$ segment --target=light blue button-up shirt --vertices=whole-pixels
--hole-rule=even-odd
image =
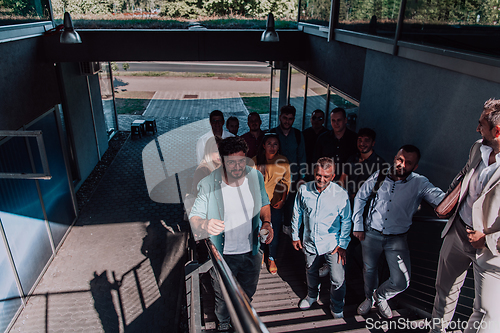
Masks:
[[[370,227],[387,235],[393,235],[406,233],[409,229],[412,223],[413,214],[417,211],[418,207],[423,199],[435,206],[439,204],[446,195],[440,188],[436,187],[425,177],[416,173],[412,173],[404,180],[394,181],[391,177],[387,176],[381,185],[371,206],[370,212],[367,219],[367,223]],[[354,231],[364,231],[363,218],[363,212],[366,202],[372,191],[376,182],[379,172],[375,172],[363,185],[355,197],[353,212]]]
[[[299,240],[299,229],[302,223],[304,223],[303,245],[307,252],[322,255],[332,251],[338,246],[346,250],[350,240],[351,222],[351,211],[350,204],[347,192],[335,183],[330,183],[326,189],[319,193],[316,187],[316,183],[313,181],[299,188],[295,201],[292,223],[292,239],[295,241]]]

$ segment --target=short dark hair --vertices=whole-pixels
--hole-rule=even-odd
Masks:
[[[227,119],[226,124],[230,122],[230,121],[234,121],[238,123],[239,125],[239,121],[238,118],[234,116],[231,116]]]
[[[311,117],[316,113],[322,113],[324,117],[325,114],[324,111],[320,109],[317,109],[313,111],[311,115]]]
[[[491,130],[495,125],[500,125],[500,100],[496,100],[496,99],[491,98],[485,102],[483,108],[483,110],[485,113],[484,119],[486,120],[490,127]]]
[[[340,107],[336,107],[338,108],[334,108],[330,113],[330,115],[334,114],[335,113],[341,112],[343,115],[345,119],[346,117],[346,113],[345,109],[344,109]]]
[[[375,141],[376,137],[376,133],[373,129],[369,128],[361,128],[358,132],[358,138],[361,137],[368,137]]]
[[[408,153],[416,153],[417,157],[417,164],[421,157],[421,154],[420,149],[413,145],[404,145],[397,151],[402,150],[403,150]]]
[[[260,117],[259,113],[258,113],[254,111],[252,112],[250,112],[247,118],[248,119],[252,116],[257,116],[259,119],[260,121]]]
[[[209,120],[210,118],[210,122],[212,122],[213,118],[216,117],[222,117],[223,121],[224,120],[224,116],[222,112],[223,111],[217,110],[215,110],[211,112],[210,115]]]
[[[295,118],[296,112],[296,108],[293,106],[289,104],[287,105],[285,105],[280,108],[280,115],[285,114],[290,114],[294,116]]]
[[[224,157],[233,154],[240,152],[242,152],[246,154],[248,152],[248,148],[247,144],[243,138],[239,137],[229,137],[222,140],[218,143],[219,152],[220,156],[224,159]]]

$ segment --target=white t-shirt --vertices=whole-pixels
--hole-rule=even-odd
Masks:
[[[223,254],[239,254],[246,253],[252,250],[252,223],[254,203],[247,178],[244,179],[243,185],[237,187],[229,186],[223,180],[221,187],[224,205],[224,214],[225,238]]]
[[[196,146],[196,150],[197,162],[198,166],[200,164],[204,156],[205,146],[208,140],[212,137],[214,137],[212,130],[210,130],[210,131],[206,133],[198,139]],[[235,135],[229,132],[227,132],[224,128],[222,134],[221,138],[224,139],[228,137],[234,136]]]

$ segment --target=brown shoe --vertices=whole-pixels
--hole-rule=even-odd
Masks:
[[[277,274],[277,267],[274,260],[268,260],[268,268],[269,272],[273,275]]]

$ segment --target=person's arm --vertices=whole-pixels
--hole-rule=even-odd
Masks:
[[[354,199],[354,206],[352,215],[353,225],[353,235],[359,239],[360,241],[364,240],[365,232],[364,228],[363,213],[365,206],[370,195],[375,185],[379,172],[374,172],[361,187]]]
[[[293,210],[293,215],[291,223],[292,231],[292,244],[295,249],[298,250],[302,249],[302,245],[299,236],[299,229],[302,222],[303,214],[303,209],[301,204],[302,200],[301,201],[302,195],[302,189],[304,188],[299,188],[297,195],[296,194]]]
[[[279,185],[276,186],[281,186],[281,194],[282,196],[279,202],[274,206],[272,206],[276,209],[280,209],[284,206],[291,184],[291,175],[290,168],[288,160],[284,157],[285,161],[279,160],[276,161],[277,165],[280,169],[280,172],[284,172]]]
[[[268,236],[265,242],[265,244],[270,244],[273,239],[274,235],[271,223],[271,215],[270,204],[263,206],[260,211],[260,218],[262,222],[262,225],[261,230],[264,229],[268,231]]]
[[[345,265],[346,261],[346,250],[348,245],[350,241],[351,221],[351,212],[350,203],[348,198],[346,198],[345,206],[344,207],[339,214],[341,226],[340,231],[339,244],[331,254],[339,253],[338,263]]]
[[[216,219],[207,219],[208,203],[208,197],[207,188],[202,184],[198,184],[198,194],[195,200],[194,204],[192,208],[189,216],[189,220],[193,234],[196,240],[204,239],[209,237],[209,235],[217,235],[224,231],[224,221]]]
[[[436,206],[444,199],[446,194],[439,188],[435,186],[426,178],[422,176],[424,178],[423,181],[421,192],[422,198],[434,207]]]

